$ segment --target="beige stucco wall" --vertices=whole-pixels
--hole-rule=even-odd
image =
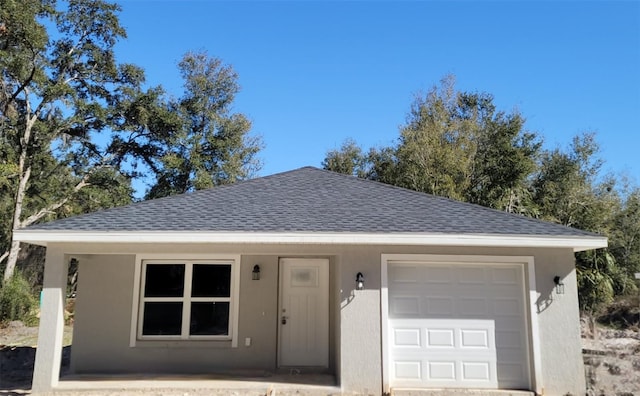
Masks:
[[[542,369],[544,381],[543,385],[545,394],[554,395],[564,395],[568,393],[576,395],[585,394],[586,388],[581,346],[579,313],[576,276],[573,253],[568,250],[555,250],[540,253],[536,255],[536,285],[540,297],[536,303],[540,329],[541,359],[543,364]],[[560,276],[565,286],[565,294],[556,294],[553,280],[554,276]]]
[[[131,316],[134,284],[135,255],[95,255],[91,256],[79,256],[79,278],[73,346],[72,369],[78,373],[103,371],[109,372],[205,372],[240,369],[273,369],[275,365],[277,298],[277,257],[247,256],[242,257],[240,280],[239,342],[237,348],[231,348],[228,342],[145,342],[130,348]],[[263,268],[260,281],[251,281],[251,270],[256,263]],[[244,346],[244,338],[251,338],[251,347]]]
[[[330,257],[331,301],[330,368],[345,391],[377,393],[382,390],[382,368],[380,294],[381,279],[380,268],[381,254],[402,253],[407,254],[490,255],[534,256],[537,288],[540,296],[534,304],[540,328],[540,359],[542,366],[543,386],[546,394],[584,394],[584,375],[582,365],[575,274],[572,252],[568,249],[519,249],[438,247],[293,245],[153,245],[65,244],[63,250],[78,257],[80,264],[76,319],[72,352],[72,368],[77,372],[138,372],[149,371],[200,372],[242,369],[272,370],[276,368],[277,339],[278,257]],[[240,297],[239,348],[215,347],[215,343],[207,343],[207,349],[198,344],[182,347],[167,345],[129,347],[135,253],[152,254],[170,253],[174,254],[229,253],[242,255]],[[553,288],[553,278],[560,275],[565,284],[565,295],[555,295]],[[356,272],[365,274],[365,290],[354,291]],[[261,264],[261,281],[251,281],[251,270],[254,264]],[[252,337],[252,346],[244,347],[245,337]]]

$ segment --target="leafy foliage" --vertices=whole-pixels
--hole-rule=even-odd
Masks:
[[[3,202],[12,222],[3,228],[2,247],[8,250],[4,279],[10,278],[17,262],[20,244],[12,240],[12,229],[18,229],[57,214],[79,191],[88,186],[102,186],[105,170],[111,168],[118,153],[106,151],[93,141],[96,135],[104,134],[108,127],[112,106],[118,99],[115,87],[127,86],[138,89],[141,81],[127,81],[120,71],[113,52],[113,45],[126,35],[117,19],[118,6],[101,1],[70,0],[65,10],[55,10],[53,1],[28,0],[24,2],[0,0],[0,21],[3,27],[0,37],[0,66],[2,73],[0,84],[0,138],[7,165],[11,165],[12,172],[6,179],[7,189],[3,191]],[[46,21],[51,27],[51,36],[44,25]]]
[[[544,153],[541,159],[539,168],[532,181],[533,200],[537,205],[541,217],[561,224],[607,235],[618,235],[621,230],[615,223],[616,218],[620,219],[620,211],[621,197],[615,188],[616,180],[612,177],[601,177],[600,172],[602,162],[598,157],[599,148],[594,134],[583,134],[574,138],[567,152],[556,149]],[[579,298],[582,310],[594,314],[614,300],[615,296],[627,294],[636,290],[632,274],[629,270],[629,262],[620,261],[615,253],[615,249],[599,249],[601,250],[576,253],[576,264],[579,288]]]
[[[619,296],[635,292],[633,273],[640,270],[640,192],[636,186],[628,193],[618,190],[616,177],[601,174],[602,160],[598,157],[599,149],[594,133],[576,135],[567,149],[543,150],[540,136],[525,129],[525,119],[517,112],[497,111],[490,94],[456,91],[453,76],[447,76],[424,96],[418,96],[412,104],[405,125],[400,128],[399,137],[395,145],[365,151],[352,140],[347,140],[340,149],[328,152],[323,164],[324,168],[339,172],[528,216],[539,218],[576,228],[607,235],[610,241],[610,248],[578,253],[576,259],[580,305],[585,312],[596,313]]]
[[[185,94],[178,100],[168,98],[161,86],[145,88],[145,73],[136,65],[117,63],[113,46],[127,34],[118,21],[119,6],[104,0],[68,0],[58,9],[54,0],[0,0],[0,187],[0,263],[6,260],[4,278],[11,278],[20,254],[20,243],[13,240],[12,231],[37,222],[128,203],[132,200],[131,179],[140,178],[153,182],[147,197],[156,197],[233,182],[250,176],[261,166],[255,156],[262,146],[260,140],[249,135],[250,123],[244,115],[231,112],[231,106],[238,88],[236,73],[218,59],[202,53],[187,53],[179,66],[185,81]]]
[[[640,271],[640,188],[636,187],[626,195],[626,197],[620,202],[620,206],[614,213],[611,220],[611,230],[609,234],[610,240],[610,250],[619,265],[627,271],[630,276]]]
[[[1,285],[0,290],[0,322],[19,320],[30,324],[34,322],[35,318],[34,312],[38,306],[38,300],[33,296],[29,282],[17,271],[11,278],[4,280]]]
[[[527,179],[536,167],[536,159],[542,144],[537,135],[524,130],[524,120],[519,113],[508,114],[496,110],[492,96],[484,93],[456,92],[454,76],[447,76],[424,96],[418,96],[411,106],[406,123],[400,130],[397,146],[372,149],[366,154],[352,141],[347,141],[340,150],[330,151],[322,165],[327,169],[355,175],[415,190],[475,203],[512,212],[525,213],[531,209],[526,205],[530,198],[527,189]]]
[[[216,185],[232,183],[249,177],[259,169],[260,164],[256,157],[262,145],[260,139],[249,135],[251,123],[244,115],[231,112],[231,105],[239,89],[237,82],[237,75],[230,66],[224,65],[221,60],[201,53],[186,53],[179,65],[184,82],[185,92],[181,98],[173,101],[169,104],[171,112],[176,116],[176,126],[172,133],[161,136],[154,142],[160,154],[152,167],[156,172],[157,182],[147,193],[147,198],[154,198],[212,187]]]
[[[366,158],[361,149],[354,140],[348,138],[342,145],[339,150],[333,150],[328,152],[322,164],[323,168],[332,170],[340,173],[347,174],[364,178],[367,176],[366,170],[364,168],[366,165]]]

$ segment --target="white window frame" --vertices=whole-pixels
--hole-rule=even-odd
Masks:
[[[236,348],[238,343],[238,338],[240,267],[240,255],[187,255],[173,254],[156,256],[142,255],[136,256],[131,324],[130,346],[135,347],[139,342],[160,341],[175,341],[179,343],[198,340],[231,342],[231,347]],[[147,264],[185,264],[185,280],[183,297],[144,297],[145,277],[145,269]],[[142,335],[144,307],[144,303],[152,301],[183,302],[182,321],[181,335]],[[189,335],[191,302],[201,302],[229,302],[229,327],[227,335]],[[210,264],[231,265],[230,297],[191,297],[191,282],[194,264]]]

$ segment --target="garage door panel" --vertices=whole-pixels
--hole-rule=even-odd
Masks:
[[[419,317],[421,312],[420,305],[420,298],[417,296],[398,296],[390,298],[389,308],[390,310],[390,315],[397,318],[402,317]]]
[[[519,350],[522,346],[524,341],[520,329],[514,330],[500,330],[496,331],[496,345],[499,350],[507,350],[510,348],[515,348]]]
[[[522,301],[518,299],[514,298],[495,298],[493,303],[494,307],[494,311],[496,316],[518,316],[518,317],[522,315]]]
[[[490,381],[491,373],[491,367],[488,363],[484,362],[461,362],[462,370],[462,374],[461,376],[463,381],[475,381],[479,380],[486,381]]]
[[[447,381],[454,382],[457,376],[456,373],[456,362],[451,360],[449,361],[428,361],[428,370],[427,379],[433,381]]]
[[[524,300],[524,278],[522,265],[512,264],[485,265],[435,264],[426,263],[406,265],[398,271],[394,264],[390,262],[388,276],[391,376],[392,386],[431,387],[462,387],[528,389],[529,385],[528,347]]]
[[[495,268],[491,268],[492,282],[497,285],[520,285],[520,272],[518,268],[513,267],[509,268],[510,267],[499,268],[493,267]]]
[[[526,375],[526,365],[518,362],[505,363],[503,364],[498,364],[498,381],[500,386],[504,388],[519,389],[523,389],[522,384],[521,378]]]
[[[495,322],[497,328],[501,331],[516,331],[522,333],[522,326],[519,324],[525,319],[520,316],[511,316],[509,317],[496,317]],[[524,340],[524,336],[520,338]]]
[[[452,317],[455,313],[454,309],[455,307],[454,298],[449,296],[434,296],[432,297],[427,297],[424,299],[426,308],[425,313],[427,317],[440,316]]]
[[[454,275],[452,269],[448,266],[431,266],[427,269],[422,268],[421,271],[424,276],[423,279],[426,284],[444,284],[448,285],[453,281]]]
[[[455,329],[436,329],[426,328],[427,339],[426,348],[455,348]]]
[[[396,265],[391,271],[390,273],[395,283],[405,283],[409,284],[416,283],[420,282],[422,274],[419,270],[417,266]]]
[[[461,329],[461,348],[490,348],[490,340],[491,336],[488,330],[484,329]]]
[[[501,363],[503,362],[508,364],[521,363],[520,359],[521,355],[521,348],[503,348],[499,350],[497,355]]]
[[[483,285],[486,283],[485,276],[485,269],[481,267],[473,266],[475,267],[465,267],[457,268],[456,270],[458,282],[465,285]]]
[[[412,347],[420,349],[423,347],[421,332],[421,328],[395,328],[393,331],[393,345],[397,347]]]
[[[488,315],[489,311],[489,304],[487,298],[473,298],[471,296],[467,297],[461,297],[457,299],[458,305],[457,313],[466,317],[472,316],[475,317],[484,317]]]
[[[422,362],[418,360],[416,361],[396,361],[394,365],[394,370],[396,374],[396,378],[401,380],[418,381],[423,380],[422,369]]]

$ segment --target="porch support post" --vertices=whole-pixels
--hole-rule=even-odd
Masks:
[[[60,371],[64,324],[64,304],[66,293],[68,266],[62,249],[54,245],[48,245],[46,255],[38,339],[32,385],[32,392],[48,392],[58,385]]]

